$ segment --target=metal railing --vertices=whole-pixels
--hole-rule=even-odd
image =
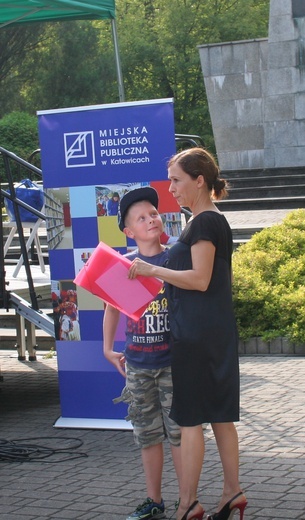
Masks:
[[[40,169],[5,149],[0,146],[0,157],[3,161],[5,176],[5,184],[9,186],[7,191],[1,187],[1,200],[0,233],[1,246],[0,249],[0,307],[8,309],[10,305],[10,293],[7,289],[4,252],[3,214],[2,213],[3,201],[6,199],[11,200],[15,216],[17,230],[19,237],[21,253],[23,258],[24,265],[28,282],[29,292],[32,307],[35,311],[39,310],[37,298],[35,291],[30,265],[29,257],[26,245],[20,212],[20,208],[27,210],[42,220],[46,220],[45,214],[37,210],[20,199],[16,195],[11,166],[11,162],[17,164],[19,171],[25,170],[27,174],[31,173],[35,173],[38,177],[42,179],[42,173]]]
[[[175,134],[175,137],[176,147],[179,148],[181,147],[183,149],[186,145],[192,147],[205,147],[205,144],[203,140],[200,136],[196,135],[184,134]]]

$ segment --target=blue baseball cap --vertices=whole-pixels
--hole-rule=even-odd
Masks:
[[[121,231],[125,228],[125,217],[127,212],[131,205],[137,202],[144,201],[149,201],[157,210],[159,200],[157,191],[153,188],[148,186],[134,189],[128,192],[124,195],[120,201],[119,205],[118,214],[118,224]]]

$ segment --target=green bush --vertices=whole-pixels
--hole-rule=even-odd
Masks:
[[[37,117],[24,112],[13,112],[3,117],[0,121],[0,146],[22,158],[27,161],[32,152],[39,147]],[[11,163],[12,174],[15,181],[19,181],[28,176],[24,171],[20,170],[15,164]],[[7,182],[4,167],[3,160],[0,160],[0,173],[2,182]]]
[[[265,341],[282,336],[297,344],[305,343],[305,208],[290,212],[282,223],[263,230],[255,234],[248,243],[241,245],[233,255],[233,273],[234,277],[233,290],[233,298],[240,337],[246,340],[253,336],[261,336]]]

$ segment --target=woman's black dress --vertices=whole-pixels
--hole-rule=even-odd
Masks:
[[[205,211],[193,218],[185,227],[177,243],[173,245],[169,252],[168,268],[176,270],[187,270],[192,268],[191,253],[191,246],[200,240],[212,241],[216,249],[212,277],[208,288],[205,292],[193,290],[185,290],[169,285],[169,311],[171,335],[173,390],[173,401],[170,416],[181,426],[193,426],[203,423],[230,422],[239,421],[239,382],[238,337],[232,302],[231,279],[232,233],[227,221],[222,214],[212,211]]]

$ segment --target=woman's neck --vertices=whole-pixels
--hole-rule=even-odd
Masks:
[[[201,213],[205,211],[215,211],[219,212],[215,205],[211,199],[209,194],[206,194],[197,199],[190,208],[193,214],[193,216],[196,216]]]

